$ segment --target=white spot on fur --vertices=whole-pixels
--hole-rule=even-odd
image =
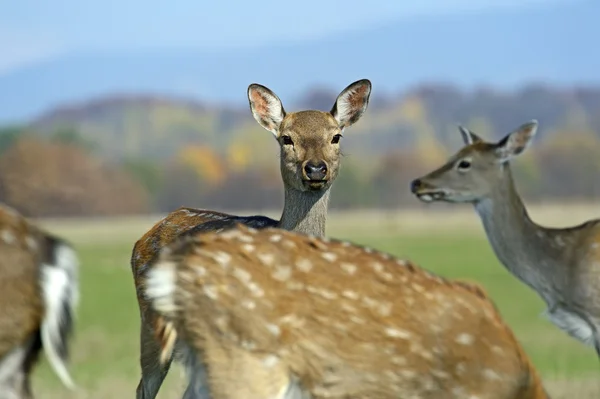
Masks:
[[[239,280],[244,283],[248,283],[251,279],[251,276],[249,272],[244,269],[237,267],[238,268],[234,268],[232,273],[234,277],[235,277]]]
[[[284,265],[276,266],[272,274],[272,277],[276,280],[280,281],[284,281],[288,280],[291,276],[292,274],[292,270],[290,266]]]
[[[238,236],[238,240],[245,243],[251,243],[254,241],[253,237],[248,235],[241,234]]]
[[[396,262],[398,265],[402,266],[406,266],[407,264],[407,262],[406,261],[401,259],[397,259]]]
[[[229,254],[222,251],[216,251],[218,252],[214,253],[213,257],[220,265],[225,266],[230,262],[232,258]]]
[[[257,256],[260,262],[261,262],[265,265],[269,266],[273,264],[274,260],[274,255],[269,253],[259,253]]]
[[[7,244],[9,244],[9,245],[14,243],[16,239],[15,235],[9,230],[8,229],[4,229],[0,234],[2,240]]]
[[[456,342],[463,345],[470,345],[473,343],[474,339],[475,338],[471,335],[466,333],[461,333],[456,337],[455,342]]]
[[[395,356],[391,358],[391,362],[396,365],[405,365],[407,364],[407,360],[405,357],[399,356]]]
[[[26,244],[31,251],[35,251],[38,249],[38,245],[36,240],[35,238],[31,236],[27,236],[25,239]]]
[[[364,319],[354,315],[352,315],[351,314],[350,319],[353,323],[360,324],[365,324],[365,320]]]
[[[270,368],[273,367],[279,363],[279,358],[273,355],[268,355],[263,359],[263,363],[266,367]]]
[[[242,250],[248,253],[252,253],[255,249],[255,246],[251,244],[245,244],[241,246]]]
[[[268,323],[266,326],[266,327],[271,333],[272,334],[277,337],[278,336],[281,334],[281,330],[278,326],[274,324]]]
[[[261,297],[264,295],[264,291],[255,283],[253,282],[251,282],[247,285],[249,289],[255,297]]]
[[[298,259],[295,263],[296,267],[301,271],[305,272],[309,272],[312,269],[313,265],[311,261],[305,258],[300,258],[302,259]]]
[[[216,288],[212,285],[207,284],[202,286],[203,291],[208,298],[214,300],[218,299],[218,292]]]
[[[500,375],[493,370],[489,369],[484,369],[483,371],[483,375],[486,379],[491,380],[501,380],[501,379]]]
[[[254,301],[246,299],[243,299],[241,303],[243,307],[247,309],[252,310],[256,308],[256,304]]]
[[[346,273],[350,275],[352,275],[356,272],[357,268],[357,266],[353,264],[347,262],[343,262],[340,264],[340,268]]]
[[[345,290],[342,292],[342,296],[349,299],[357,300],[359,297],[359,296],[355,291]]]
[[[409,339],[411,338],[411,334],[407,331],[401,329],[391,328],[386,328],[385,330],[385,334],[390,337],[404,339]]]
[[[269,237],[269,241],[276,243],[281,241],[282,237],[280,234],[273,234]]]
[[[334,262],[336,261],[338,257],[335,253],[329,252],[325,252],[321,254],[321,256],[322,258],[330,262]]]

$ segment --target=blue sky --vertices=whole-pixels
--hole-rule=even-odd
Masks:
[[[211,1],[191,0],[180,0],[176,2],[140,0],[58,0],[50,2],[35,0],[2,1],[0,10],[0,73],[52,56],[73,51],[172,48],[244,47],[289,41],[300,41],[367,28],[418,15],[472,12],[493,8],[544,7],[561,0],[427,0],[411,1],[389,0],[305,0],[292,2],[288,0],[235,1],[215,0]]]

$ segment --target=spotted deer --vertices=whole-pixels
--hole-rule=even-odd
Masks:
[[[412,182],[412,192],[423,201],[444,201],[454,203],[472,203],[481,219],[487,236],[498,259],[514,276],[537,292],[547,305],[546,315],[559,328],[586,345],[594,346],[600,358],[600,220],[595,219],[570,228],[550,228],[539,225],[531,219],[515,187],[510,166],[510,159],[524,152],[534,137],[538,127],[537,121],[533,120],[523,125],[496,143],[487,142],[463,126],[459,129],[465,145],[440,168]]]
[[[78,287],[78,259],[76,253],[68,243],[38,228],[15,211],[7,206],[0,206],[0,398],[11,399],[33,399],[30,381],[30,375],[43,348],[50,365],[65,386],[71,389],[76,388],[67,368],[69,338],[71,334],[79,292]]]
[[[148,278],[146,292],[154,309],[170,321],[196,352],[204,354],[211,394],[214,399],[378,398],[477,399],[537,399],[548,398],[538,374],[493,303],[481,288],[469,283],[448,280],[428,272],[407,261],[351,243],[304,235],[275,228],[259,230],[240,225],[220,233],[188,234],[164,249]],[[173,345],[164,341],[162,359],[168,359]]]
[[[154,267],[153,261],[161,248],[168,244],[181,234],[192,231],[218,231],[240,223],[257,228],[276,227],[320,236],[325,234],[325,225],[331,185],[337,177],[340,165],[340,141],[344,130],[358,121],[367,108],[371,90],[371,82],[365,79],[352,83],[340,93],[330,112],[311,110],[287,113],[278,97],[266,87],[256,84],[250,85],[248,89],[249,104],[254,117],[259,124],[274,135],[280,147],[280,166],[284,187],[284,208],[280,219],[276,220],[263,216],[237,216],[213,211],[184,208],[176,210],[150,229],[134,246],[131,263],[142,317],[140,359],[142,376],[137,389],[137,399],[154,399],[168,371],[171,360],[161,364],[159,360],[159,343],[163,338],[178,342],[175,359],[183,362],[190,382],[183,397],[210,398],[202,389],[204,374],[202,364],[177,337],[176,331],[153,312],[144,296],[145,278]]]

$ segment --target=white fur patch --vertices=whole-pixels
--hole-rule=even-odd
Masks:
[[[146,286],[145,295],[151,302],[154,309],[160,313],[165,314],[172,313],[176,311],[174,296],[176,284],[176,274],[175,270],[176,264],[173,262],[162,262],[149,272]]]
[[[577,315],[563,308],[556,308],[551,310],[547,310],[544,314],[551,322],[572,337],[589,346],[594,346],[594,335],[592,327],[587,322]]]
[[[56,261],[56,265],[41,265],[41,284],[45,308],[45,313],[41,328],[41,336],[43,347],[50,364],[65,386],[72,390],[76,387],[66,367],[65,360],[58,351],[64,338],[61,334],[61,329],[65,321],[65,305],[69,307],[69,311],[73,317],[79,301],[78,271],[79,261],[76,252],[69,246],[61,242],[54,250]]]

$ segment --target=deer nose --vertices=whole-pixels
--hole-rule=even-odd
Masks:
[[[327,173],[327,165],[322,161],[316,163],[309,161],[304,165],[304,170],[309,180],[324,180]]]
[[[419,179],[414,179],[410,184],[410,188],[412,193],[415,194],[419,189],[422,185],[422,181]]]

